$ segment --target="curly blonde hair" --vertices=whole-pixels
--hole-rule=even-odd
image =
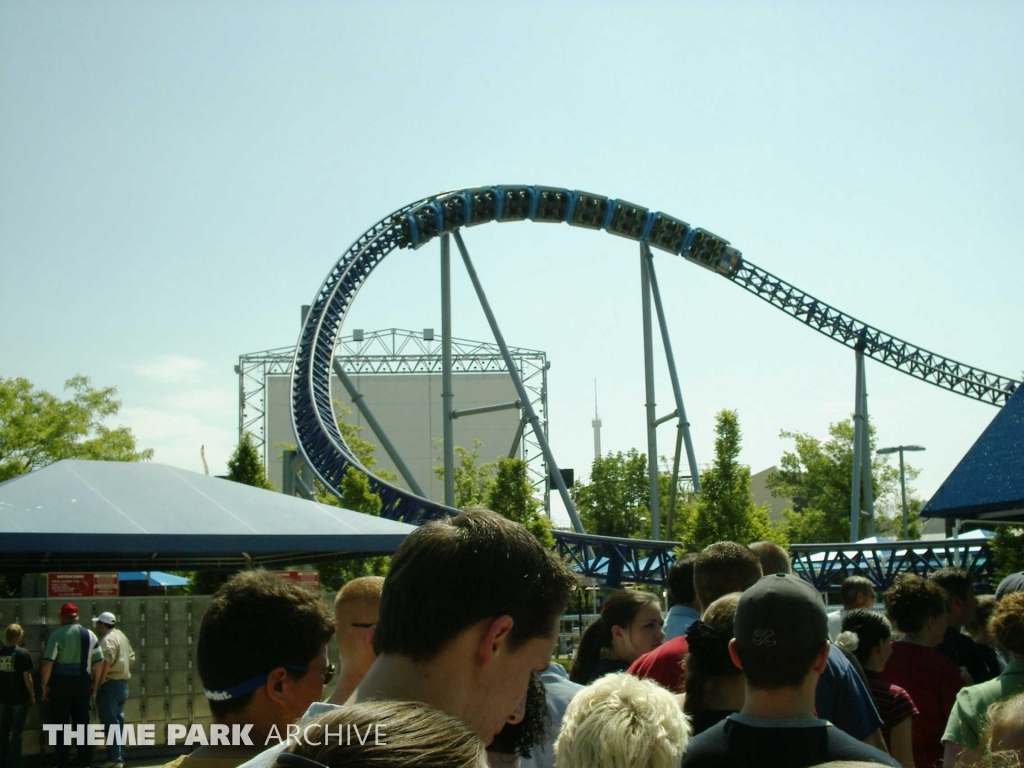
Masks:
[[[567,708],[555,746],[556,768],[670,768],[678,766],[690,735],[689,722],[671,693],[652,681],[620,673],[606,676],[576,694]]]

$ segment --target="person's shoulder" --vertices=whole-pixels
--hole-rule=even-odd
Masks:
[[[729,721],[725,719],[717,723],[701,733],[689,739],[681,762],[682,768],[693,768],[707,766],[728,765],[728,736],[726,732],[726,727]]]
[[[1003,696],[1003,685],[999,677],[992,680],[962,688],[957,694],[956,700],[959,707],[966,709],[974,709],[980,706],[984,707]]]
[[[900,763],[886,753],[876,748],[859,741],[838,727],[833,725],[826,729],[828,740],[828,757],[830,761],[843,760],[860,761],[888,765],[894,768],[901,768]]]
[[[847,674],[852,671],[855,673],[853,666],[849,660],[840,648],[834,644],[829,646],[829,652],[827,658],[827,666],[837,673],[842,674]]]
[[[630,667],[631,674],[634,668],[646,668],[659,661],[666,659],[680,658],[688,652],[688,646],[685,635],[681,635],[665,642],[656,648],[640,656]]]

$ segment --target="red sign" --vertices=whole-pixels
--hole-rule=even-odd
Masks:
[[[295,582],[301,586],[318,591],[319,589],[319,575],[318,571],[274,571],[274,573],[281,577]]]
[[[117,597],[119,593],[119,586],[118,573],[47,573],[47,596],[53,598],[78,597]]]

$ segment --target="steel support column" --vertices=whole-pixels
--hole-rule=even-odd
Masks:
[[[445,505],[454,508],[454,439],[453,435],[452,346],[451,292],[450,247],[450,238],[447,233],[441,236],[441,298],[442,320],[442,394],[444,493]]]
[[[544,428],[537,417],[507,346],[459,231],[454,231],[453,236],[495,339],[504,359],[509,373],[547,463],[548,475],[553,476],[574,529],[583,534],[583,528],[550,448]]]
[[[700,492],[700,480],[688,420],[686,416],[680,385],[661,297],[653,262],[653,257],[647,243],[641,243],[641,250],[647,261],[649,277],[657,314],[678,417],[676,446],[674,454],[672,483],[670,491],[669,508],[667,516],[670,530],[675,507],[681,443],[685,446],[691,478],[696,492]]]
[[[863,426],[861,437],[861,489],[862,505],[866,514],[865,536],[870,537],[875,535],[874,524],[874,504],[872,478],[872,453],[870,447],[870,419],[868,409],[868,398],[866,384],[866,372],[863,363],[860,369],[861,383],[860,388],[862,400]]]
[[[899,455],[900,469],[901,494],[902,508],[902,541],[908,540],[908,518],[905,479],[904,450],[902,446],[898,450]]]
[[[851,485],[850,514],[850,542],[856,542],[859,538],[861,473],[861,466],[863,446],[863,433],[866,428],[864,421],[862,389],[864,381],[863,375],[864,359],[863,351],[864,347],[864,342],[862,338],[855,349],[855,356],[856,370],[853,454]]]
[[[660,540],[660,524],[658,472],[657,437],[656,433],[655,388],[653,362],[653,342],[651,308],[651,287],[649,261],[643,243],[641,249],[641,280],[645,384],[647,445],[649,493],[649,507],[651,522],[651,540]]]

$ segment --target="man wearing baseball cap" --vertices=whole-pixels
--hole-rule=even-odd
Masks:
[[[996,589],[995,596],[997,604],[1005,595],[1017,592],[1024,592],[1024,571],[1020,571],[1009,575],[1002,580]]]
[[[96,634],[78,624],[78,608],[68,601],[58,611],[61,627],[49,634],[42,657],[41,680],[44,700],[50,701],[53,721],[61,725],[70,719],[73,726],[88,725],[90,720],[89,703],[91,694],[95,691],[102,669],[103,656]],[[67,768],[71,749],[58,737],[56,747],[57,768]],[[86,744],[78,744],[78,766],[90,766],[92,762],[92,747]]]
[[[730,641],[729,652],[734,664],[743,670],[747,682],[744,708],[691,740],[681,763],[684,768],[755,766],[759,768],[800,768],[837,760],[877,763],[899,768],[899,763],[883,752],[861,742],[815,715],[816,682],[828,663],[829,648],[827,615],[821,598],[811,585],[792,574],[777,573],[763,577],[740,597],[734,621],[734,639]]]
[[[96,704],[100,722],[105,726],[107,761],[101,768],[124,768],[124,745],[116,743],[110,734],[110,726],[119,725],[123,731],[124,721],[123,709],[128,696],[128,681],[130,677],[130,664],[136,657],[126,636],[117,628],[115,614],[104,612],[92,619],[96,629],[104,659],[96,692]]]

